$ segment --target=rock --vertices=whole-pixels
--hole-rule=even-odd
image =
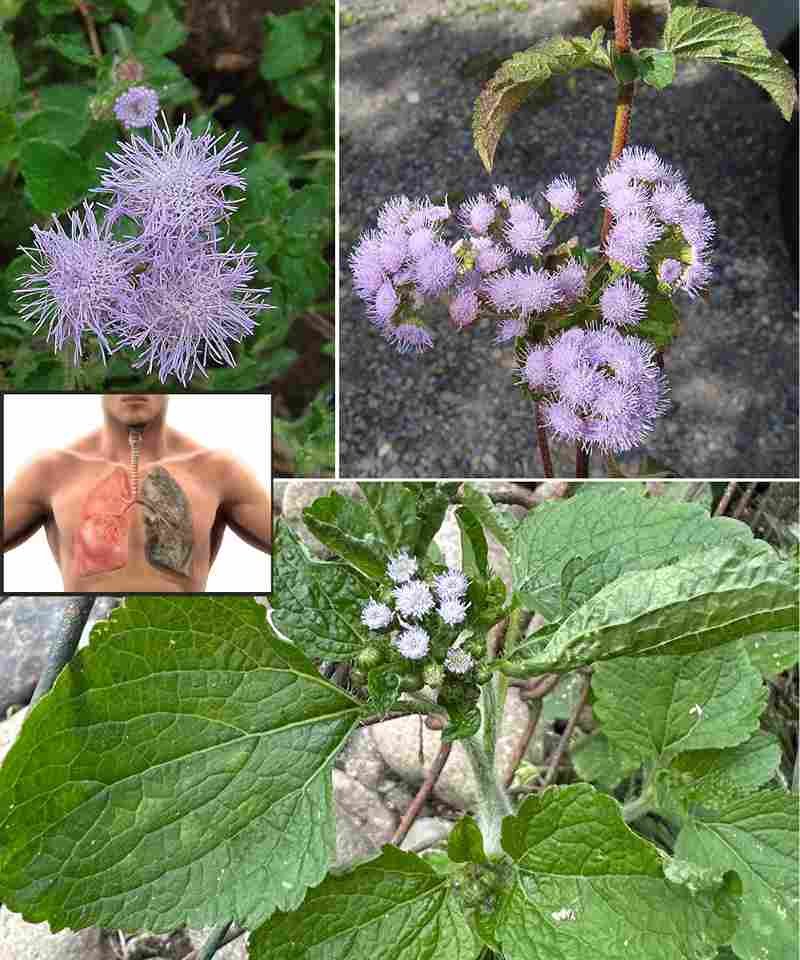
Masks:
[[[410,716],[395,719],[374,725],[372,731],[375,743],[387,765],[406,782],[416,786],[421,783],[440,746],[441,734],[420,724],[418,717]],[[450,806],[459,809],[473,809],[476,798],[474,777],[462,744],[456,743],[434,789],[434,795]],[[516,688],[511,687],[508,693],[504,718],[497,746],[497,765],[501,776],[505,776],[510,769],[515,748],[528,725],[528,709],[520,700]],[[420,765],[419,756],[420,725],[422,729],[424,762]]]
[[[401,846],[405,850],[419,851],[435,845],[445,839],[454,826],[454,822],[439,817],[419,817],[412,825],[406,837]]]
[[[390,840],[396,825],[395,817],[388,811],[377,793],[362,786],[359,782],[340,770],[333,769],[333,782],[337,829],[336,852],[336,865],[341,866],[369,857]]]
[[[0,906],[0,960],[89,960],[82,947],[81,937],[68,929],[53,935],[47,923],[32,924],[25,922],[22,917],[7,910],[5,906]]]
[[[29,701],[44,665],[52,636],[58,627],[65,607],[68,601],[67,597],[23,597],[8,597],[0,607],[0,716],[4,715],[10,706],[24,704]],[[80,645],[86,645],[92,627],[97,620],[107,617],[109,610],[120,601],[111,597],[98,597],[82,637]]]
[[[441,550],[447,563],[453,566],[461,566],[460,532],[455,517],[455,506],[449,506],[445,518],[434,539]],[[507,550],[490,535],[487,537],[488,549],[488,560],[490,568],[503,579],[510,590],[511,584],[511,571],[509,558]],[[514,507],[504,508],[509,509],[519,517],[524,516],[526,511],[522,508]]]
[[[377,787],[378,792],[381,796],[386,807],[401,817],[408,808],[413,800],[415,793],[406,783],[392,779],[385,779]]]
[[[337,758],[336,765],[352,778],[367,788],[376,789],[385,777],[386,768],[383,759],[374,742],[369,728],[361,728],[354,732]]]
[[[248,946],[249,934],[246,933],[241,936],[216,952],[214,956],[214,960],[248,960]],[[195,949],[198,949],[204,945],[211,932],[211,928],[199,931],[192,930],[188,931],[190,938]]]
[[[335,491],[347,496],[359,496],[357,484],[351,481],[343,482],[324,481],[315,481],[289,482],[284,489],[281,507],[281,515],[287,518],[293,518],[300,517],[303,509],[311,505],[317,498],[325,496]]]

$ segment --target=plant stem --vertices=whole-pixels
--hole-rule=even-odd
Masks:
[[[516,746],[510,768],[505,779],[505,787],[508,788],[512,783],[517,771],[527,752],[538,725],[543,706],[542,701],[538,699],[530,701],[527,705],[529,717],[526,729]]]
[[[635,89],[635,83],[618,83],[616,107],[611,150],[609,159],[612,163],[622,152],[627,144]],[[614,0],[613,10],[616,53],[621,54],[629,53],[631,48],[631,38],[629,0]],[[611,212],[606,208],[601,231],[601,247],[604,246],[611,223]]]
[[[92,51],[95,57],[102,58],[103,54],[93,17],[90,11],[89,6],[84,0],[76,0],[76,6],[82,17],[89,39]]]
[[[501,827],[503,818],[514,813],[506,790],[498,780],[493,754],[490,758],[486,753],[481,738],[477,736],[464,739],[462,742],[475,775],[478,792],[478,804],[476,812],[477,823],[482,833],[485,853],[490,858],[502,856],[501,835]]]
[[[743,515],[749,504],[757,485],[756,483],[750,483],[740,498],[733,514],[734,519],[740,519]]]
[[[223,946],[227,934],[232,924],[232,921],[227,921],[214,928],[202,948],[197,951],[195,960],[211,960],[219,949]]]
[[[647,813],[651,809],[652,805],[650,798],[643,793],[641,796],[623,805],[622,812],[623,820],[627,823],[632,822]]]
[[[715,517],[724,515],[736,490],[737,485],[737,481],[730,481],[713,514]]]
[[[452,742],[442,742],[431,767],[418,791],[403,816],[391,839],[391,843],[397,846],[401,845],[436,783],[450,755],[452,747]]]
[[[550,785],[555,778],[560,763],[576,725],[581,711],[587,702],[592,678],[586,676],[579,700],[573,708],[566,727],[560,738],[558,745],[551,758],[541,785],[543,789]]]
[[[34,704],[50,690],[62,670],[74,655],[94,603],[94,596],[69,597],[63,613],[61,622],[51,643],[47,661],[31,698],[31,705]]]
[[[548,479],[553,478],[553,468],[548,439],[545,427],[542,421],[539,401],[534,401],[534,413],[537,441],[543,469],[544,477]]]
[[[579,443],[576,443],[576,460],[575,475],[577,479],[581,479],[588,478],[589,472],[589,451]]]

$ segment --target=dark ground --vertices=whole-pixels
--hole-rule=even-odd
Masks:
[[[561,0],[531,0],[525,12],[507,0],[496,2],[492,13],[479,14],[477,0],[413,0],[396,4],[343,0],[341,42],[341,476],[453,476],[534,477],[542,474],[534,448],[530,407],[512,384],[512,349],[495,345],[486,327],[455,334],[441,317],[435,325],[436,349],[421,357],[401,357],[372,331],[350,286],[345,259],[362,229],[373,224],[377,208],[389,195],[450,194],[451,200],[507,182],[516,193],[536,194],[560,171],[577,177],[580,188],[588,190],[607,157],[613,119],[614,83],[597,72],[576,71],[574,83],[557,80],[558,100],[539,112],[524,107],[499,144],[493,176],[487,175],[472,147],[470,121],[474,97],[501,60],[553,33],[590,33],[581,3]],[[797,476],[797,272],[786,247],[781,219],[780,166],[790,127],[756,86],[730,71],[684,62],[674,85],[663,92],[640,89],[634,108],[631,142],[649,145],[684,171],[695,198],[704,201],[717,221],[716,280],[708,301],[682,301],[683,333],[665,358],[674,404],[671,414],[661,420],[644,452],[681,476],[786,477]],[[596,243],[598,201],[592,195],[571,230]],[[717,4],[746,14],[750,4],[729,1]]]

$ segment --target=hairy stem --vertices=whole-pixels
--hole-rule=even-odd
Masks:
[[[611,149],[609,160],[613,162],[622,152],[627,144],[635,89],[635,83],[618,83],[616,107]],[[629,0],[614,0],[613,13],[614,20],[615,48],[618,54],[629,53],[631,46],[631,37]],[[601,247],[604,246],[611,223],[611,212],[606,208],[601,231]]]
[[[641,796],[623,805],[622,810],[622,814],[623,820],[627,823],[632,822],[649,812],[652,807],[651,797],[642,794]]]
[[[501,827],[503,818],[514,813],[506,790],[498,779],[493,756],[487,756],[480,737],[471,737],[462,741],[476,779],[478,794],[478,805],[476,811],[476,819],[482,834],[485,853],[490,858],[502,856],[501,835]]]
[[[452,742],[443,742],[423,782],[403,816],[391,839],[392,844],[400,846],[405,838],[424,804],[433,790],[438,779],[450,755],[452,747]]]
[[[55,636],[50,647],[46,664],[31,698],[32,706],[51,689],[59,674],[74,655],[94,603],[94,596],[81,596],[69,598]]]
[[[534,414],[537,442],[542,463],[543,473],[545,478],[553,478],[554,474],[547,433],[542,419],[540,405],[540,401],[534,401]]]

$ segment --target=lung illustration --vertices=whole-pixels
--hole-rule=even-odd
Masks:
[[[191,575],[191,564],[193,549],[193,528],[189,502],[184,492],[167,470],[161,467],[155,467],[147,475],[142,485],[139,502],[144,522],[146,559],[154,567],[187,576]]]

